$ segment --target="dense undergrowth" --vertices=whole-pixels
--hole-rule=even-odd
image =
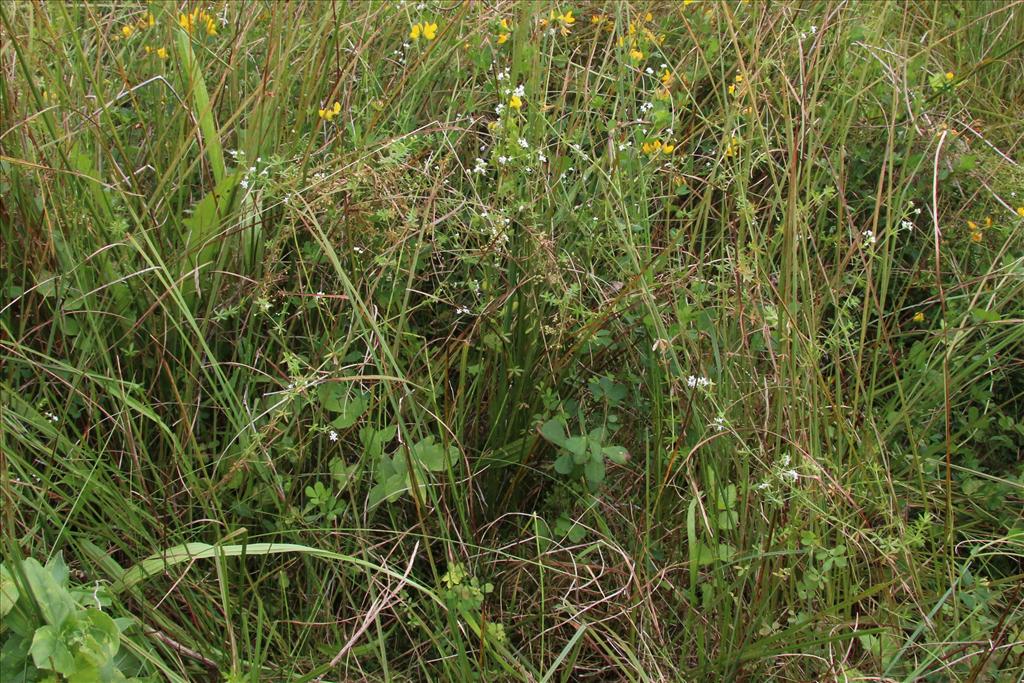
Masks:
[[[0,493],[3,501],[2,680],[20,680],[466,680],[579,681],[1018,680],[1024,671],[1024,169],[1024,3],[870,2],[476,3],[428,2],[10,3],[1,4],[0,240]]]

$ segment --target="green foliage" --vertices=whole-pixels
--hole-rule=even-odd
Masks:
[[[1019,678],[1023,615],[1018,588],[1024,544],[1024,327],[1023,14],[1008,2],[856,3],[798,2],[356,3],[132,2],[0,3],[0,121],[0,473],[4,665],[41,680],[147,677],[171,680],[924,680],[981,681]],[[38,573],[24,557],[67,557]]]
[[[142,681],[151,679],[143,674],[145,668],[135,657],[121,649],[122,633],[133,624],[130,619],[114,619],[102,610],[109,603],[104,588],[72,587],[69,582],[69,571],[59,554],[44,566],[33,558],[24,559],[14,570],[0,564],[0,592],[3,596],[0,611],[4,619],[1,631],[3,656],[0,670],[3,680],[13,683],[23,681],[64,680],[70,683],[87,683],[103,681]],[[22,577],[20,586],[15,574]]]

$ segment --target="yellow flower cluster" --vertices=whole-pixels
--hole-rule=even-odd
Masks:
[[[663,143],[659,140],[652,142],[644,142],[641,146],[641,151],[645,154],[652,157],[662,154],[670,155],[675,149],[675,145]]]
[[[499,25],[500,31],[497,40],[498,45],[504,44],[509,39],[512,28],[510,24],[506,18],[501,18]]]
[[[434,40],[436,37],[438,29],[438,24],[435,22],[432,23],[424,22],[414,24],[411,28],[409,36],[411,40],[417,40],[421,37],[427,40]]]
[[[214,18],[204,10],[197,8],[186,14],[184,13],[180,14],[178,22],[180,27],[190,34],[200,28],[204,28],[207,35],[212,36],[217,35],[217,26]]]
[[[164,47],[153,48],[149,45],[145,45],[145,51],[147,55],[154,54],[160,59],[167,59],[169,55],[168,50]]]
[[[968,220],[967,224],[970,231],[970,240],[976,243],[980,243],[983,239],[983,233],[979,224],[972,220]],[[991,217],[986,216],[983,222],[985,228],[990,228],[993,223]]]
[[[730,95],[737,96],[742,93],[742,85],[744,81],[744,77],[740,74],[737,74],[734,78],[734,82],[728,86],[728,92]]]
[[[539,25],[543,28],[551,24],[552,28],[557,27],[562,36],[568,36],[572,27],[576,20],[571,9],[563,13],[557,13],[551,9],[548,19],[542,19]]]
[[[332,121],[336,117],[338,116],[341,110],[340,102],[335,101],[334,103],[326,108],[318,109],[318,114],[320,118],[328,122]]]
[[[123,25],[120,29],[120,32],[124,39],[128,39],[137,31],[154,26],[155,22],[155,17],[151,12],[148,12],[134,22]]]

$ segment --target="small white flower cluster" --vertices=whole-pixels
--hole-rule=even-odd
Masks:
[[[865,230],[862,234],[865,242],[870,245],[873,245],[877,243],[877,238],[872,230]]]
[[[57,415],[49,411],[44,411],[44,416],[51,422],[56,423],[59,419]]]
[[[472,310],[467,307],[463,306],[457,306],[455,311],[457,315],[461,315],[470,314]]]
[[[640,107],[640,113],[644,114],[650,111],[654,106],[652,102],[644,102]]]
[[[721,432],[725,430],[728,426],[724,417],[718,416],[711,421],[710,427],[716,431]]]
[[[530,147],[529,142],[524,137],[520,137],[517,142],[520,147],[524,149],[529,149]]]
[[[714,383],[709,378],[701,376],[701,377],[690,375],[687,379],[687,386],[692,389],[695,388],[699,388],[703,389],[711,387]]]
[[[256,161],[256,165],[250,165],[245,175],[239,184],[242,188],[247,190],[258,180],[263,179],[269,176],[269,169],[265,167],[261,170],[258,169],[258,164],[262,163],[262,157],[257,157]]]
[[[800,474],[795,468],[791,467],[791,458],[789,454],[785,454],[780,459],[779,463],[773,468],[771,476],[758,484],[756,488],[759,490],[764,491],[771,489],[773,483],[776,482],[788,486],[795,484],[800,479]]]
[[[482,174],[486,172],[487,167],[487,163],[483,158],[477,157],[475,160],[475,165],[473,169],[472,168],[472,173],[477,174]]]
[[[816,25],[812,25],[809,30],[809,35],[816,35],[818,28]],[[800,35],[800,42],[802,42],[808,38],[808,32],[802,32]]]
[[[507,66],[504,70],[496,72],[496,77],[499,82],[510,78],[510,70]]]
[[[525,84],[519,84],[512,93],[513,95],[521,98],[525,96]]]
[[[330,430],[329,434],[329,438],[331,442],[337,442],[339,437],[338,433],[334,430]]]

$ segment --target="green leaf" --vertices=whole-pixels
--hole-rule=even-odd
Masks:
[[[977,322],[996,322],[1002,318],[998,312],[979,308],[973,308],[970,312],[973,319]]]
[[[446,449],[440,444],[435,444],[432,436],[428,436],[411,447],[410,452],[412,460],[429,471],[436,472],[446,471],[449,465],[457,455],[457,451],[452,445]]]
[[[564,445],[566,439],[566,435],[564,423],[558,418],[554,418],[544,423],[540,430],[541,435],[550,442],[560,446]]]
[[[120,643],[120,635],[116,624],[112,618],[98,609],[85,609],[77,612],[70,616],[61,632],[65,642],[71,641],[75,644],[74,649],[76,664],[86,663],[89,667],[101,667],[109,662],[117,653]]]
[[[78,608],[66,587],[67,574],[62,559],[58,565],[56,558],[44,568],[35,558],[27,558],[23,563],[22,568],[28,583],[29,588],[40,608],[47,623],[54,626],[60,626],[68,616]]]
[[[370,491],[368,495],[368,505],[371,509],[385,501],[392,503],[398,500],[409,489],[409,479],[403,472],[402,474],[395,474],[389,477],[384,481],[374,486]]]
[[[573,458],[568,454],[564,454],[564,453],[555,459],[554,467],[555,471],[563,475],[568,475],[573,471],[574,465]]]
[[[5,566],[0,565],[0,618],[6,615],[13,608],[19,597],[19,592],[16,584],[13,578]]]
[[[331,422],[332,426],[338,429],[346,429],[355,424],[365,411],[369,404],[369,395],[365,393],[360,393],[343,400],[338,411],[336,411],[342,413]]]
[[[605,465],[602,459],[592,458],[584,466],[584,472],[588,481],[595,486],[599,485],[604,481],[606,472]]]
[[[586,437],[580,436],[575,436],[566,440],[563,447],[573,454],[574,461],[578,464],[582,464],[591,458],[587,450],[587,441]]]
[[[54,671],[66,675],[73,673],[76,667],[73,655],[62,640],[60,630],[56,626],[46,625],[36,629],[30,648],[30,653],[37,669]]]
[[[622,465],[626,463],[629,457],[627,449],[621,446],[605,446],[602,450],[603,455],[615,464]]]

